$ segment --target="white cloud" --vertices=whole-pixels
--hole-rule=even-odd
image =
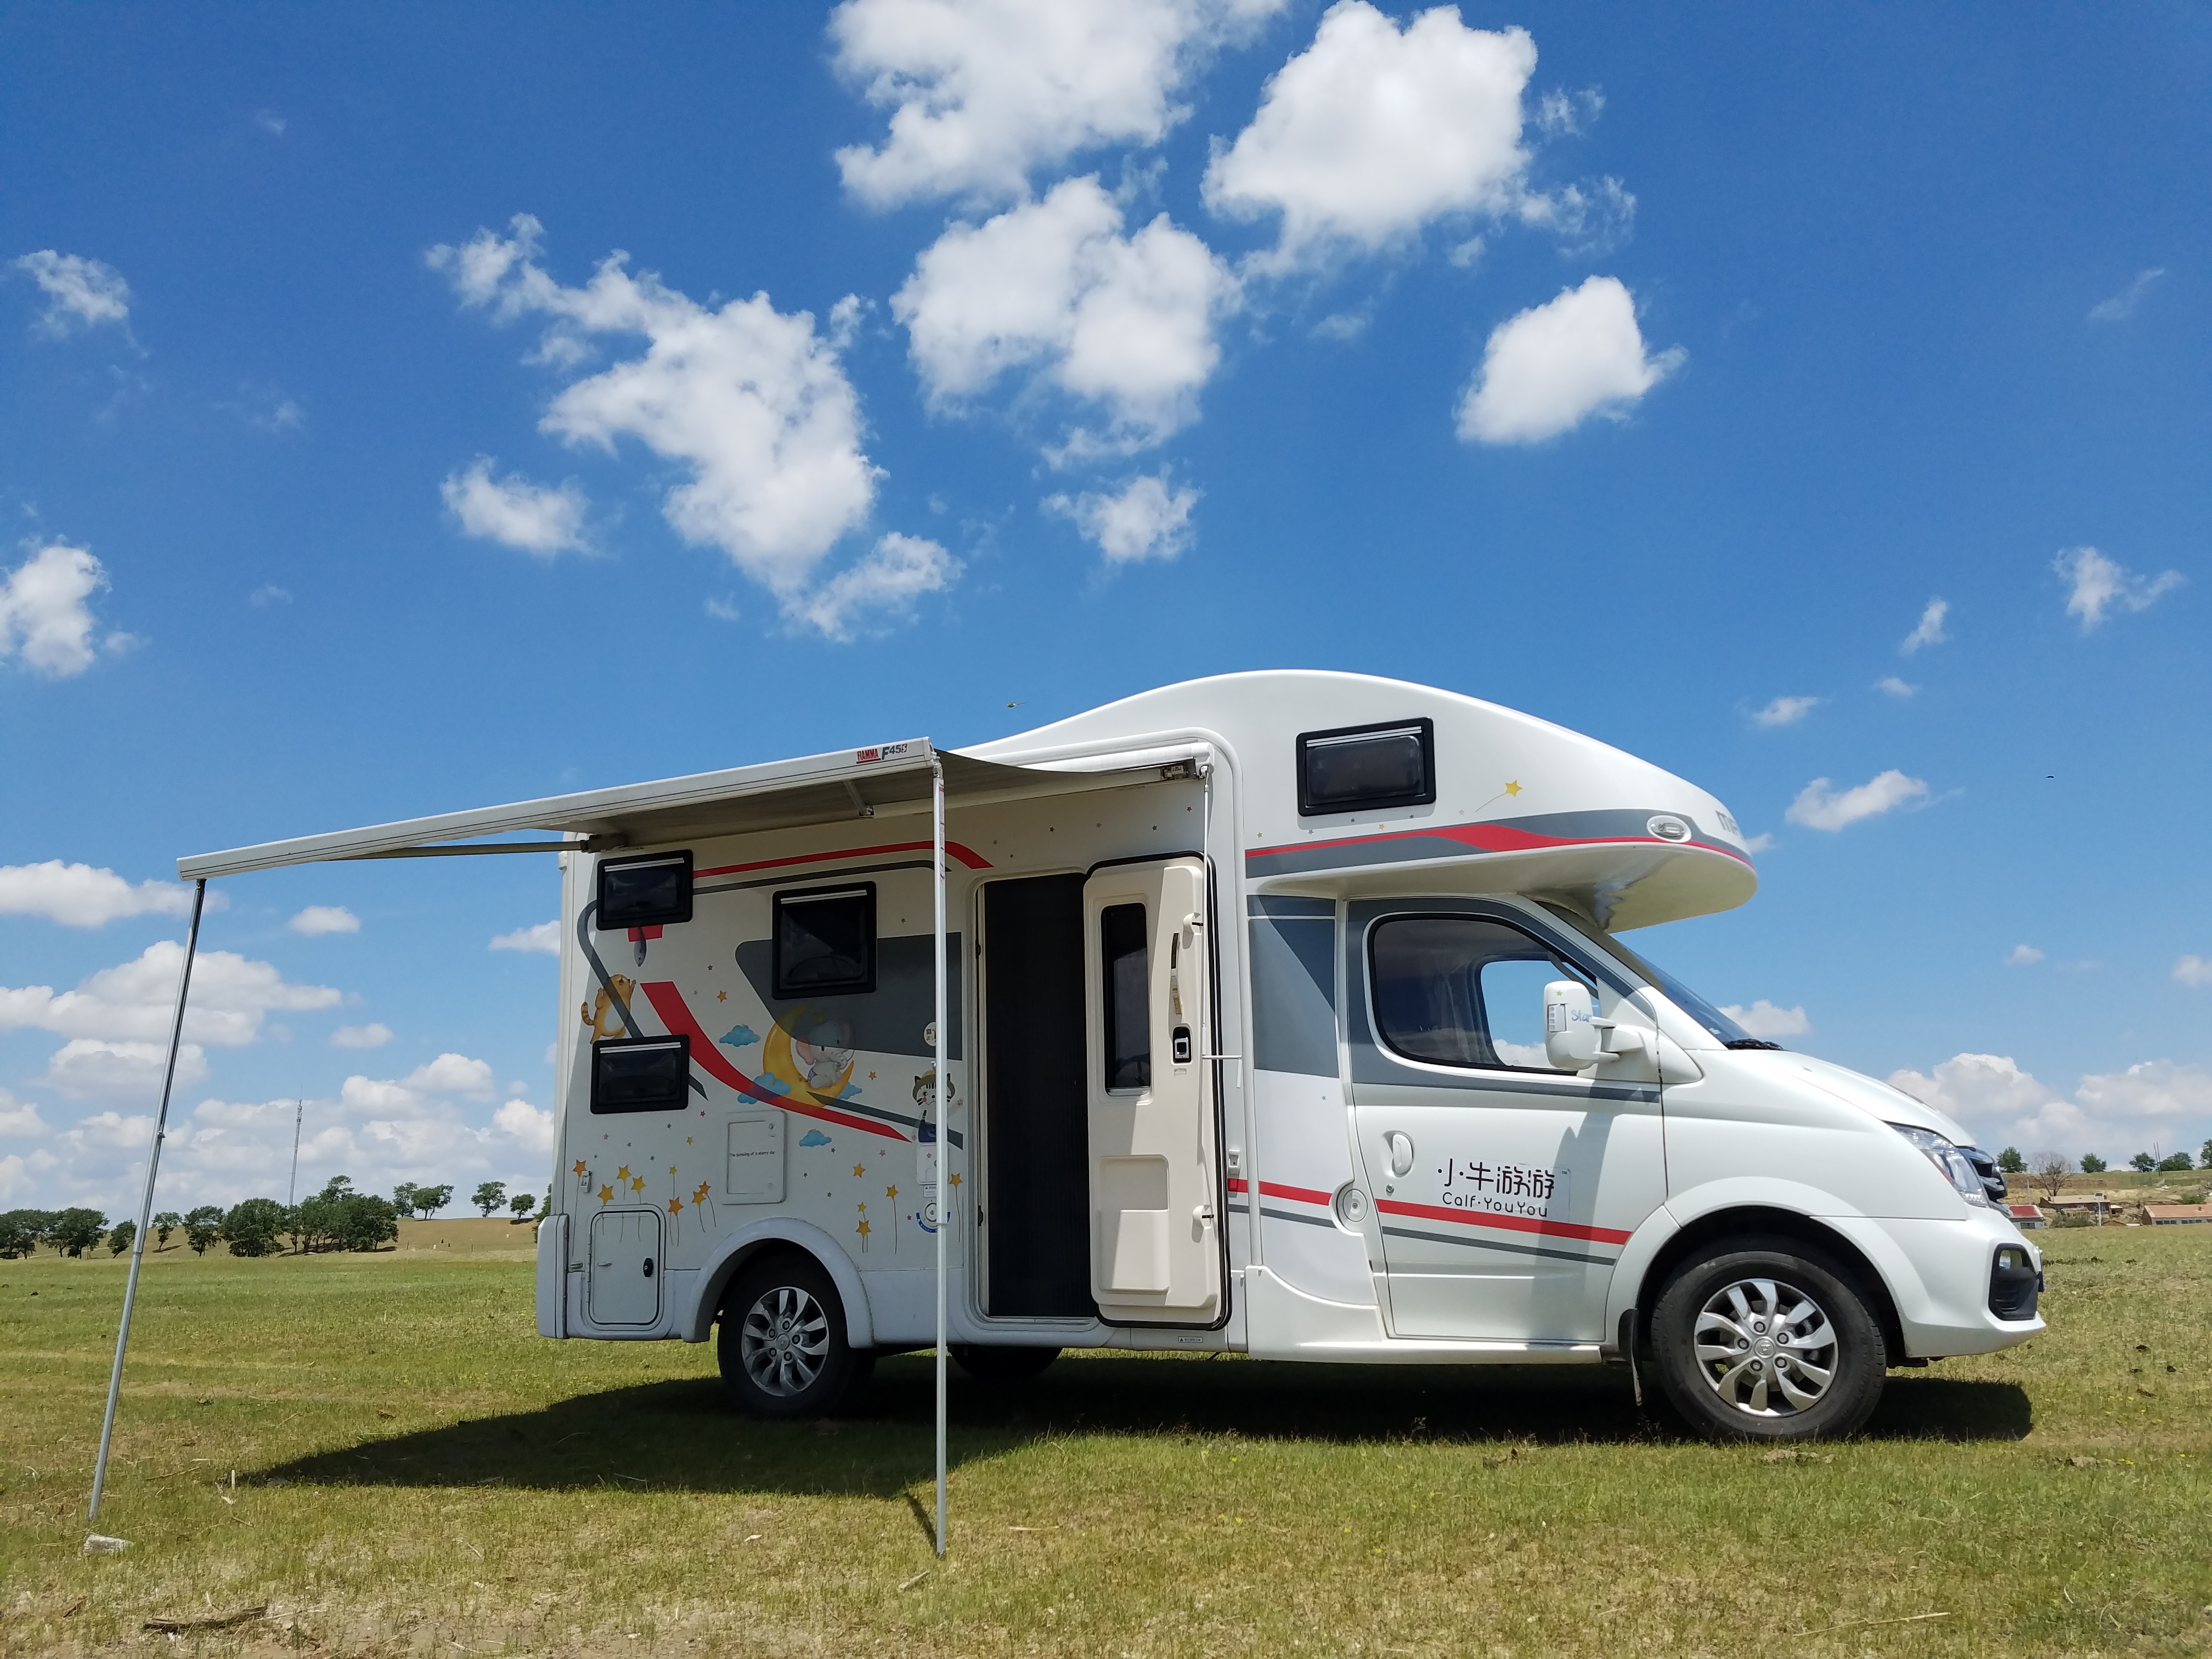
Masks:
[[[379,1048],[389,1042],[394,1036],[390,1028],[380,1023],[372,1023],[363,1025],[342,1026],[333,1030],[329,1038],[331,1046],[348,1049],[367,1049]]]
[[[0,1137],[32,1139],[43,1137],[50,1133],[50,1126],[46,1124],[34,1103],[21,1101],[3,1089],[0,1089]]]
[[[2193,1146],[2212,1129],[2212,1070],[2161,1060],[2139,1062],[2118,1072],[2084,1075],[2070,1099],[2044,1085],[2008,1056],[1968,1053],[1942,1062],[1929,1074],[1905,1069],[1891,1074],[1891,1084],[1959,1119],[1986,1146],[2018,1145],[2025,1150],[2056,1149],[2075,1159],[2083,1151],[2097,1151],[2113,1162],[2157,1140],[2167,1146]]]
[[[501,1104],[493,1115],[493,1125],[498,1131],[514,1138],[521,1146],[542,1154],[552,1152],[557,1136],[554,1113],[537,1107],[520,1098],[513,1098]]]
[[[93,593],[108,586],[104,568],[87,549],[56,543],[41,548],[0,581],[0,660],[18,654],[27,666],[52,678],[69,678],[85,672],[97,658],[93,635],[98,625],[86,602]],[[101,644],[111,651],[122,651],[137,641],[125,635],[111,634]]]
[[[308,906],[290,918],[288,926],[295,933],[309,937],[339,933],[349,934],[359,933],[361,925],[359,920],[349,908],[342,906]]]
[[[1578,288],[1565,289],[1552,301],[1522,312],[1498,326],[1489,337],[1480,370],[1468,388],[1458,410],[1458,434],[1463,441],[1492,443],[1533,443],[1565,433],[1594,414],[1617,418],[1684,362],[1687,354],[1680,347],[1647,356],[1629,291],[1617,278],[1592,276]]]
[[[2185,577],[2171,568],[2150,579],[2138,575],[2087,545],[2063,550],[2054,558],[2053,569],[2070,584],[2066,612],[2079,618],[2085,634],[2101,625],[2113,609],[2136,613],[2147,610],[2165,594],[2185,584]]]
[[[557,368],[573,368],[596,351],[602,337],[645,339],[645,353],[569,385],[553,401],[539,426],[565,441],[613,451],[619,439],[634,438],[690,474],[663,499],[664,517],[689,544],[715,545],[799,616],[814,568],[842,538],[864,522],[872,505],[878,471],[860,449],[860,404],[832,342],[817,334],[811,313],[778,313],[764,292],[708,310],[648,273],[633,276],[622,252],[608,256],[582,288],[562,286],[536,262],[542,227],[529,215],[516,215],[507,238],[483,229],[464,246],[433,247],[427,260],[448,276],[465,305],[487,307],[501,323],[532,314],[550,319],[536,358]]]
[[[1972,1127],[2002,1121],[2019,1125],[2035,1123],[2033,1133],[2069,1135],[2080,1128],[2080,1113],[2019,1066],[2012,1057],[1962,1052],[1936,1066],[1929,1074],[1905,1068],[1892,1073],[1887,1080],[1893,1086]],[[2042,1121],[2054,1106],[2060,1110],[2049,1122]],[[1999,1144],[2013,1136],[1998,1137]]]
[[[2167,1118],[2212,1115],[2212,1072],[2201,1066],[2180,1065],[2160,1060],[2135,1063],[2122,1072],[2086,1076],[2076,1091],[2077,1099],[2090,1112],[2107,1117]]]
[[[66,1097],[76,1099],[128,1097],[148,1101],[157,1100],[167,1054],[167,1042],[137,1041],[112,1042],[92,1038],[73,1038],[50,1057],[46,1073],[36,1081]],[[187,1085],[203,1080],[209,1073],[202,1047],[187,1042],[179,1047],[176,1082]]]
[[[131,292],[120,272],[96,259],[45,249],[21,256],[12,262],[13,268],[28,274],[47,297],[48,304],[35,325],[36,332],[59,340],[78,330],[110,323],[127,326]]]
[[[2032,945],[2023,943],[2015,945],[2005,958],[2003,965],[2012,967],[2032,965],[2044,960],[2046,953]]]
[[[724,596],[709,595],[702,603],[702,608],[707,615],[719,621],[733,623],[742,619],[742,611],[734,600]]]
[[[75,989],[58,994],[47,986],[0,988],[0,1030],[37,1028],[59,1034],[119,1042],[166,1042],[172,1024],[184,948],[176,941],[157,941],[134,960],[94,973]],[[196,958],[185,1025],[186,1037],[222,1047],[255,1042],[268,1012],[317,1011],[337,1005],[342,994],[334,988],[289,982],[272,965],[226,951],[200,951]]]
[[[2125,288],[2092,307],[2087,316],[2092,322],[2118,322],[2130,318],[2154,286],[2167,274],[2164,268],[2148,268],[2139,272]]]
[[[1927,647],[1947,641],[1950,636],[1945,632],[1945,622],[1950,607],[1948,601],[1941,598],[1934,598],[1928,603],[1914,628],[1900,643],[1899,649],[1902,654],[1911,655]]]
[[[441,496],[465,533],[546,557],[565,550],[585,550],[584,519],[589,505],[580,485],[571,479],[556,487],[535,484],[514,473],[496,480],[491,475],[494,460],[481,455],[466,470],[451,474],[441,484]]]
[[[878,632],[911,616],[915,601],[922,595],[947,589],[961,573],[963,564],[936,541],[894,532],[883,536],[868,555],[786,606],[789,615],[832,639],[848,641],[860,634]]]
[[[1535,118],[1540,129],[1551,137],[1578,137],[1595,123],[1605,106],[1601,90],[1592,86],[1572,93],[1563,90],[1547,91],[1538,101]]]
[[[489,942],[489,948],[496,951],[537,952],[557,955],[560,949],[560,931],[557,919],[524,927],[494,937]]]
[[[1746,852],[1755,854],[1768,850],[1776,844],[1776,837],[1770,832],[1763,832],[1748,838],[1744,843]]]
[[[1816,779],[1802,791],[1784,813],[1789,821],[1811,828],[1837,832],[1852,823],[1928,798],[1928,785],[1893,769],[1880,774],[1866,783],[1837,793],[1827,778]]]
[[[1533,40],[1519,27],[1493,33],[1467,28],[1453,7],[1438,7],[1417,15],[1403,31],[1365,0],[1343,0],[1323,15],[1311,45],[1271,77],[1252,123],[1226,148],[1218,148],[1204,179],[1205,200],[1216,213],[1243,218],[1280,214],[1279,243],[1260,266],[1279,270],[1346,251],[1373,252],[1405,240],[1441,216],[1507,212],[1520,205],[1528,155],[1522,144],[1522,95],[1537,58]]]
[[[1126,238],[1122,210],[1092,176],[1063,181],[1041,201],[1022,204],[978,226],[955,223],[924,253],[891,303],[894,314],[908,330],[912,358],[934,403],[955,406],[1012,371],[1032,369],[1037,384],[1104,408],[1109,421],[1104,434],[1077,433],[1070,451],[1133,450],[1159,442],[1197,416],[1197,394],[1218,364],[1218,322],[1238,303],[1239,288],[1226,267],[1196,236],[1172,226],[1164,213]]]
[[[447,1051],[423,1065],[400,1081],[398,1086],[428,1094],[457,1094],[477,1099],[489,1099],[495,1092],[492,1069],[487,1062]]]
[[[1802,1006],[1784,1008],[1761,998],[1747,1007],[1730,1005],[1721,1010],[1753,1037],[1771,1040],[1778,1037],[1806,1035],[1812,1028]]]
[[[191,908],[191,890],[178,884],[151,880],[132,884],[111,869],[51,860],[27,866],[0,866],[0,915],[38,915],[62,925],[83,928],[98,927],[111,921],[144,915],[185,915]]]
[[[1115,494],[1086,493],[1074,498],[1060,493],[1045,500],[1045,509],[1073,520],[1085,538],[1097,546],[1110,564],[1176,557],[1187,549],[1193,537],[1188,519],[1200,495],[1194,488],[1173,489],[1164,471],[1160,475],[1133,477]]]
[[[2212,961],[2199,955],[2184,955],[2177,960],[2172,971],[2172,978],[2178,982],[2192,987],[2212,985]]]
[[[253,590],[248,596],[248,603],[255,608],[264,608],[292,603],[293,596],[289,591],[276,584],[264,584]]]
[[[873,105],[892,110],[888,137],[878,149],[855,145],[836,153],[844,183],[853,196],[876,208],[947,194],[1006,201],[1026,195],[1030,173],[1101,144],[1154,145],[1189,112],[1174,99],[1217,46],[1280,7],[1282,0],[846,0],[830,19],[836,67]]]
[[[1895,676],[1886,676],[1875,683],[1875,688],[1891,696],[1901,699],[1917,696],[1918,688]]]
[[[1823,700],[1815,696],[1778,696],[1768,704],[1753,713],[1749,717],[1753,724],[1762,728],[1771,728],[1794,724],[1799,721]]]

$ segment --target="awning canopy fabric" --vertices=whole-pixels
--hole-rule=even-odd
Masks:
[[[180,879],[204,879],[308,862],[501,851],[550,850],[564,846],[641,846],[865,817],[931,812],[931,762],[943,765],[948,809],[998,800],[1125,786],[1178,773],[1148,754],[1140,765],[1080,772],[1002,764],[939,749],[920,739],[416,818],[179,858]],[[565,840],[492,847],[459,845],[482,837],[529,830],[551,832]]]

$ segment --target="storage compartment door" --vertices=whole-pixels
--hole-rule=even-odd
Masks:
[[[586,1315],[595,1325],[611,1327],[650,1327],[658,1322],[660,1308],[661,1259],[661,1218],[656,1211],[642,1209],[608,1209],[592,1217],[586,1288]]]
[[[1212,969],[1204,866],[1194,857],[1106,867],[1085,883],[1085,1058],[1091,1215],[1091,1289],[1102,1318],[1110,1322],[1211,1325],[1222,1310],[1222,1252],[1219,1241],[1218,1151],[1210,1068]]]

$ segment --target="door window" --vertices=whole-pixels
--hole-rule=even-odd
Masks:
[[[1376,1030],[1391,1050],[1416,1061],[1454,1066],[1553,1071],[1544,1050],[1542,987],[1556,978],[1587,979],[1565,964],[1552,947],[1516,927],[1482,916],[1448,915],[1389,918],[1376,924],[1370,937],[1373,1006]]]
[[[1140,902],[1106,906],[1100,914],[1106,1089],[1114,1092],[1141,1091],[1151,1086],[1151,1067],[1148,946],[1145,908]]]

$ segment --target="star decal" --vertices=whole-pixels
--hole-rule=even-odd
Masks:
[[[603,1185],[598,1190],[598,1199],[604,1204],[611,1201],[614,1194],[614,1189],[611,1186]]]
[[[1522,791],[1522,787],[1517,780],[1510,781],[1504,786],[1504,793],[1510,797],[1516,797]]]
[[[853,1169],[853,1176],[856,1178],[864,1178],[866,1172],[864,1164],[855,1164]]]
[[[578,1160],[573,1167],[572,1173],[580,1177],[586,1175],[586,1164],[582,1160]]]
[[[633,1177],[629,1184],[634,1193],[641,1193],[645,1183],[641,1177]]]
[[[957,1171],[949,1176],[950,1184],[956,1188],[962,1184],[963,1176]]]
[[[631,1178],[631,1171],[626,1164],[618,1169],[616,1178],[618,1182],[626,1181]]]
[[[717,995],[718,1001],[726,1001],[728,994],[725,991],[718,991]]]
[[[682,1200],[672,1197],[667,1202],[668,1212],[672,1216],[678,1213],[684,1206]]]
[[[706,1201],[710,1190],[710,1182],[702,1182],[696,1190],[693,1202],[695,1206],[703,1205]]]
[[[885,1189],[887,1199],[895,1200],[897,1195],[898,1188],[894,1185],[888,1185]]]

